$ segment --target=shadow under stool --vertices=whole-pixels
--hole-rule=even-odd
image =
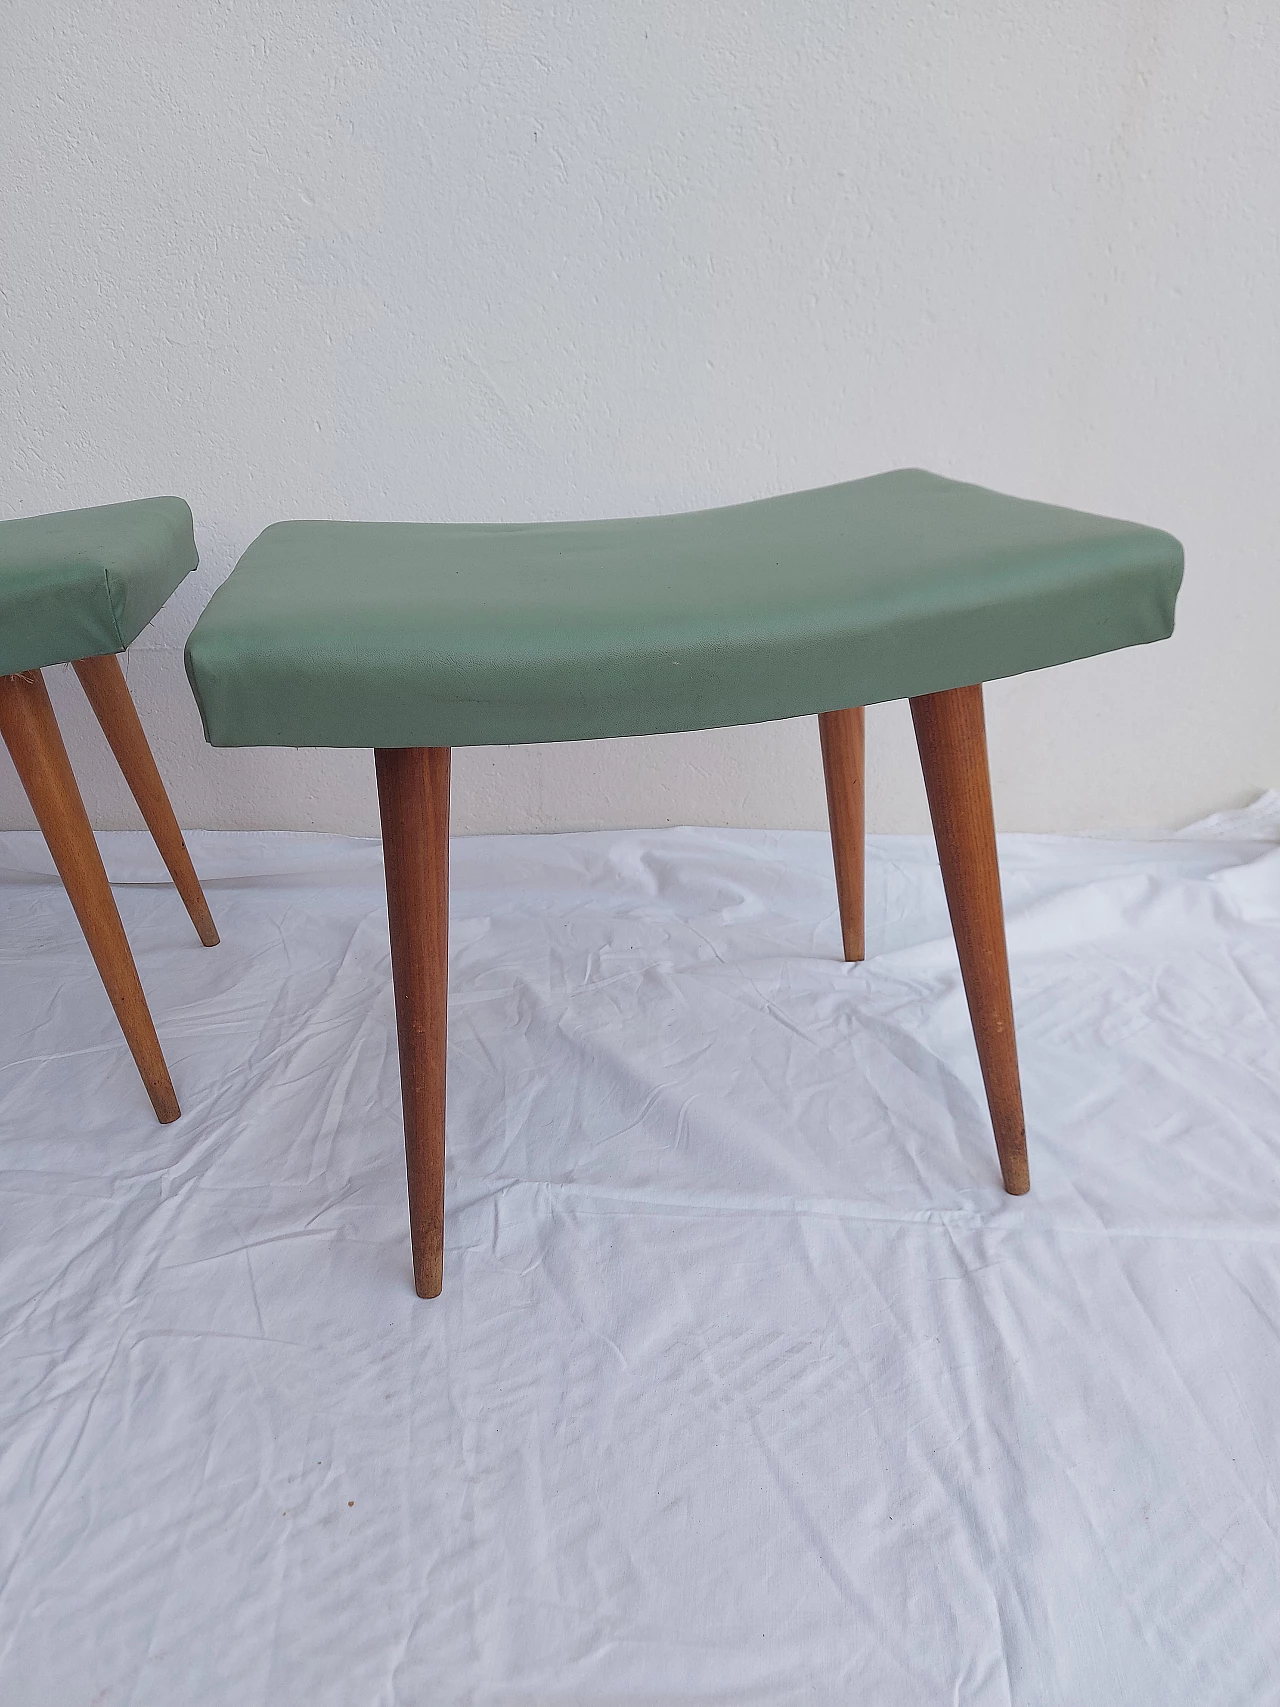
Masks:
[[[1029,1180],[985,741],[981,683],[1168,636],[1183,564],[1179,542],[1160,530],[1009,497],[913,469],[823,488],[705,512],[637,519],[526,525],[283,522],[265,530],[212,599],[189,638],[186,664],[210,743],[221,746],[358,747],[374,749],[382,826],[403,1101],[414,1275],[420,1297],[439,1295],[443,1268],[450,749],[454,747],[579,740],[740,725],[818,713],[846,958],[863,956],[863,705],[909,698],[1005,1190],[1025,1193]]]
[[[178,498],[158,498],[0,522],[0,732],[43,833],[159,1121],[173,1121],[181,1112],[132,955],[41,672],[44,665],[71,662],[200,938],[207,947],[220,940],[117,657],[138,636],[197,562],[190,509]]]

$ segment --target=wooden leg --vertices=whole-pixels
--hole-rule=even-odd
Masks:
[[[376,750],[375,759],[382,829],[399,1052],[415,1287],[419,1297],[432,1299],[441,1293],[443,1270],[449,826],[450,748],[408,748]]]
[[[219,937],[177,821],[116,656],[110,655],[79,659],[73,666],[203,945],[217,946]]]
[[[164,1124],[178,1118],[180,1111],[120,917],[40,671],[0,677],[0,731],[62,879],[158,1119]]]
[[[859,707],[819,714],[818,718],[845,959],[851,963],[865,959],[865,711]]]
[[[911,708],[949,908],[1006,1191],[1016,1195],[1029,1191],[1029,1176],[991,798],[981,685],[913,698]]]

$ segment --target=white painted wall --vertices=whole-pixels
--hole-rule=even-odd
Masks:
[[[174,491],[192,502],[204,566],[129,655],[129,675],[185,824],[376,829],[371,760],[365,754],[215,753],[203,747],[179,652],[201,605],[259,529],[278,517],[523,520],[663,511],[735,501],[909,464],[1168,527],[1185,540],[1190,567],[1174,642],[998,685],[989,696],[1000,820],[1011,829],[1172,824],[1280,781],[1278,287],[1280,15],[1273,0],[862,0],[649,0],[359,0],[12,1],[0,26],[3,232],[0,514],[30,513]],[[678,822],[815,825],[824,820],[816,735],[806,722],[750,730],[457,756],[454,821],[461,830]],[[872,827],[914,830],[926,821],[904,707],[870,716]],[[66,670],[51,682],[96,823],[134,824],[131,806]],[[0,758],[0,825],[30,823],[7,759]]]

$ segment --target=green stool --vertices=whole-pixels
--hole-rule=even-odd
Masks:
[[[41,674],[44,665],[71,661],[201,939],[209,947],[219,939],[116,656],[137,637],[197,562],[190,510],[180,498],[158,498],[0,522],[0,732],[43,832],[159,1120],[174,1121],[180,1111],[134,962]]]
[[[211,601],[188,641],[187,666],[210,743],[223,746],[326,746],[376,749],[403,1093],[415,1279],[421,1297],[440,1293],[443,1246],[449,749],[458,746],[577,740],[754,723],[819,712],[846,956],[862,956],[862,705],[910,697],[949,905],[1006,1189],[1019,1194],[1029,1186],[990,796],[980,683],[1168,636],[1183,557],[1173,537],[1149,528],[1007,497],[912,469],[808,492],[682,516],[562,524],[494,525],[286,522],[265,530]]]

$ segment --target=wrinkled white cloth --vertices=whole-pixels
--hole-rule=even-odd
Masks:
[[[1164,842],[1010,836],[1002,856],[1034,1191],[1003,1196],[933,850],[924,838],[871,840],[868,962],[842,963],[829,851],[822,834],[683,830],[458,840],[453,855],[448,1214],[444,1296],[422,1303],[412,1293],[380,846],[348,838],[202,833],[190,841],[224,940],[202,950],[145,836],[101,838],[184,1113],[157,1126],[39,838],[0,836],[0,1382],[0,1698],[10,1707],[400,1707],[721,1704],[1263,1704],[1280,1697],[1280,850],[1280,817],[1263,806]]]

